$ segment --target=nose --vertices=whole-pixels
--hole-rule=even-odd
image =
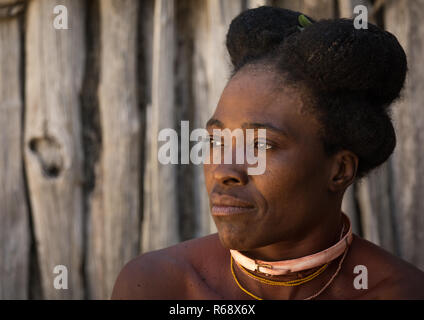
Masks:
[[[213,176],[216,181],[220,184],[224,186],[231,186],[246,185],[248,181],[248,177],[247,172],[243,170],[243,166],[241,165],[221,164],[216,166]]]

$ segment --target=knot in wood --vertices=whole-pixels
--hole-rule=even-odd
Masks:
[[[50,137],[45,137],[41,138],[35,138],[30,140],[29,145],[30,150],[35,154],[38,159],[44,175],[48,178],[57,178],[60,174],[63,168],[63,158],[60,145],[54,138]]]
[[[9,19],[16,17],[25,11],[26,5],[26,1],[16,1],[8,3],[9,2],[2,1],[0,0],[0,20],[4,20]]]

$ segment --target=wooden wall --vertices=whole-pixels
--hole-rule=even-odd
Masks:
[[[420,60],[424,53],[424,26],[411,22],[424,19],[424,2],[417,0],[383,1],[351,0],[230,0],[28,0],[23,7],[14,0],[0,0],[0,299],[109,299],[116,275],[126,262],[141,253],[171,245],[184,240],[217,232],[209,214],[208,203],[201,167],[190,165],[161,165],[157,159],[159,131],[164,128],[180,129],[180,120],[190,120],[190,129],[202,127],[210,116],[228,79],[230,61],[225,49],[225,35],[232,18],[245,8],[268,4],[299,10],[316,18],[351,17],[356,3],[369,6],[372,20],[396,34],[408,53],[410,73],[403,97],[392,109],[398,136],[398,145],[395,153],[386,164],[362,181],[351,187],[345,196],[343,208],[352,218],[355,232],[424,269],[424,110],[422,106],[424,87],[424,68]],[[53,29],[53,9],[57,4],[67,7],[69,30]],[[56,290],[53,285],[55,265],[67,265],[69,290]]]

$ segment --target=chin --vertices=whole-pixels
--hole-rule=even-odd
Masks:
[[[250,243],[249,239],[250,238],[244,235],[237,235],[237,234],[233,232],[223,231],[218,231],[219,238],[221,243],[224,248],[229,249],[240,251],[245,251],[250,250],[255,248],[256,246],[252,247],[252,243]]]

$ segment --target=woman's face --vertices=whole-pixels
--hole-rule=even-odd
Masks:
[[[238,72],[229,82],[224,90],[216,110],[207,128],[212,137],[213,129],[261,128],[266,126],[266,171],[261,175],[247,175],[248,164],[236,164],[233,157],[233,164],[204,164],[204,170],[207,190],[209,195],[211,211],[219,233],[220,240],[225,247],[242,251],[265,246],[282,241],[295,241],[320,221],[328,203],[329,196],[327,187],[330,177],[330,160],[325,154],[318,132],[320,125],[312,114],[303,112],[303,104],[299,89],[282,85],[272,73],[254,71],[247,67]],[[218,147],[211,144],[211,150]],[[233,140],[233,150],[236,142]],[[245,207],[244,209],[233,207]]]

